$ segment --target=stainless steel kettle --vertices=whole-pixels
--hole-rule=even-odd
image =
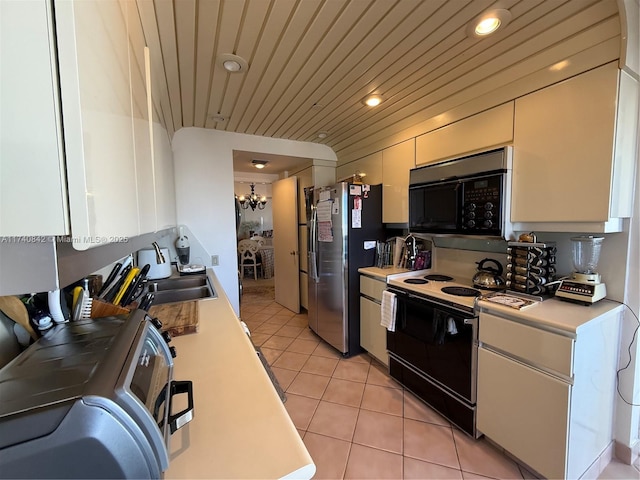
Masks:
[[[506,280],[501,276],[503,272],[503,267],[496,259],[486,258],[477,263],[477,272],[473,278],[473,283],[476,288],[491,290],[502,290],[506,289]],[[484,266],[488,263],[492,263],[496,266]]]

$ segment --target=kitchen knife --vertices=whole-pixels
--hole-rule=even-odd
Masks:
[[[126,276],[124,281],[113,301],[114,305],[119,305],[126,291],[129,287],[134,278],[140,273],[140,268],[135,267],[130,269],[130,270]]]
[[[119,305],[124,306],[128,305],[132,300],[135,293],[145,280],[147,275],[150,268],[150,264],[146,264],[139,272],[135,277],[125,292]]]
[[[113,285],[103,296],[103,300],[107,302],[112,302],[119,291],[121,287],[125,280],[128,273],[132,268],[129,264],[129,266],[123,268],[117,279]]]
[[[118,273],[120,270],[122,266],[122,264],[118,262],[114,267],[105,281],[97,296],[100,298],[108,289],[112,283],[116,278]]]
[[[155,297],[155,294],[151,292],[148,292],[142,300],[137,308],[148,311]]]

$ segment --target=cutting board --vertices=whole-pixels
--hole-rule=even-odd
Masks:
[[[161,331],[168,331],[171,336],[175,336],[196,333],[198,330],[198,301],[189,301],[176,303],[156,305],[149,308],[149,315],[153,317],[157,317],[161,322],[163,326]]]

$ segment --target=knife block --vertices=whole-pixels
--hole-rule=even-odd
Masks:
[[[130,313],[130,309],[122,307],[109,303],[103,301],[93,297],[92,303],[91,318],[98,318],[115,315],[126,314]]]

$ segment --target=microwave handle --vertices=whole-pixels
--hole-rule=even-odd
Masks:
[[[193,386],[191,381],[172,381],[171,386],[169,400],[169,412],[170,414],[168,420],[171,434],[175,433],[175,432],[193,419],[194,402],[193,399]],[[173,415],[171,413],[172,399],[176,395],[185,393],[187,394],[187,401],[188,403],[187,408]]]

